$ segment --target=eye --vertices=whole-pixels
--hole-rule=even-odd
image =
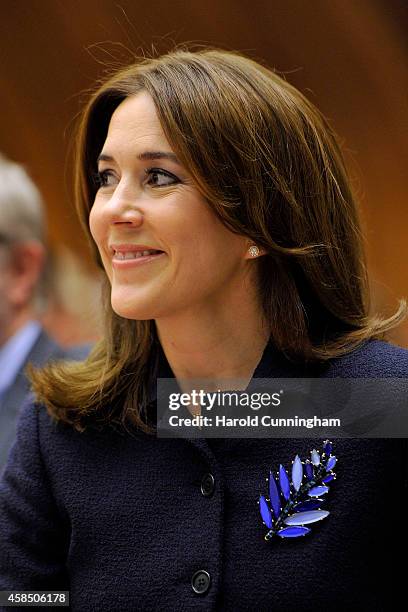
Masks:
[[[102,170],[104,171],[100,171],[96,172],[93,178],[96,185],[99,188],[107,186],[111,186],[115,180],[113,172],[109,170]]]
[[[150,168],[145,170],[146,174],[151,178],[148,182],[149,185],[158,187],[171,185],[180,182],[178,178],[172,174],[168,172],[158,168]]]
[[[153,187],[163,187],[179,183],[180,181],[176,176],[160,168],[149,168],[144,171],[149,178],[148,182],[146,183]],[[98,189],[101,188],[114,186],[117,181],[115,174],[112,170],[103,170],[95,173],[93,177],[94,182]]]

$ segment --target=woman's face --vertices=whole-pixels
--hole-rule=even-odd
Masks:
[[[145,91],[123,101],[113,113],[98,164],[100,184],[90,215],[90,230],[97,245],[112,288],[111,299],[113,310],[120,316],[131,319],[157,319],[188,311],[214,306],[243,279],[248,267],[247,256],[248,241],[245,237],[235,235],[222,225],[195,186],[189,174],[177,161],[160,125],[152,98]],[[135,259],[135,249],[162,251],[157,255],[144,255]]]

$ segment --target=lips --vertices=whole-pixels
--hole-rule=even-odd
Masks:
[[[129,268],[137,267],[157,260],[165,256],[165,252],[148,245],[132,244],[130,243],[122,244],[111,243],[109,247],[112,259],[112,265],[114,269],[121,269],[126,270]]]

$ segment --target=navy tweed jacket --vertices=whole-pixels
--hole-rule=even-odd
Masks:
[[[405,520],[407,471],[407,439],[336,439],[333,450],[339,458],[336,481],[330,489],[328,505],[330,516],[313,526],[311,533],[301,538],[266,542],[258,505],[259,486],[271,469],[289,465],[297,453],[302,459],[313,446],[321,445],[321,439],[163,439],[137,432],[133,435],[108,430],[79,433],[66,425],[54,424],[43,407],[31,402],[23,407],[16,440],[0,485],[0,590],[70,590],[71,610],[103,612],[148,611],[253,611],[380,610],[397,609],[396,598],[404,591],[399,572],[403,565]],[[350,354],[330,361],[317,375],[329,377],[408,377],[408,351],[381,341],[370,341]],[[286,377],[303,375],[268,345],[253,377]],[[158,375],[165,376],[169,369],[165,362]]]

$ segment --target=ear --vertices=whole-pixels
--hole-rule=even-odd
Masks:
[[[13,282],[9,292],[9,300],[14,306],[19,307],[27,305],[30,301],[33,295],[36,286],[39,281],[45,262],[46,254],[44,246],[40,242],[32,240],[16,245],[13,249],[11,265],[11,271]]]

